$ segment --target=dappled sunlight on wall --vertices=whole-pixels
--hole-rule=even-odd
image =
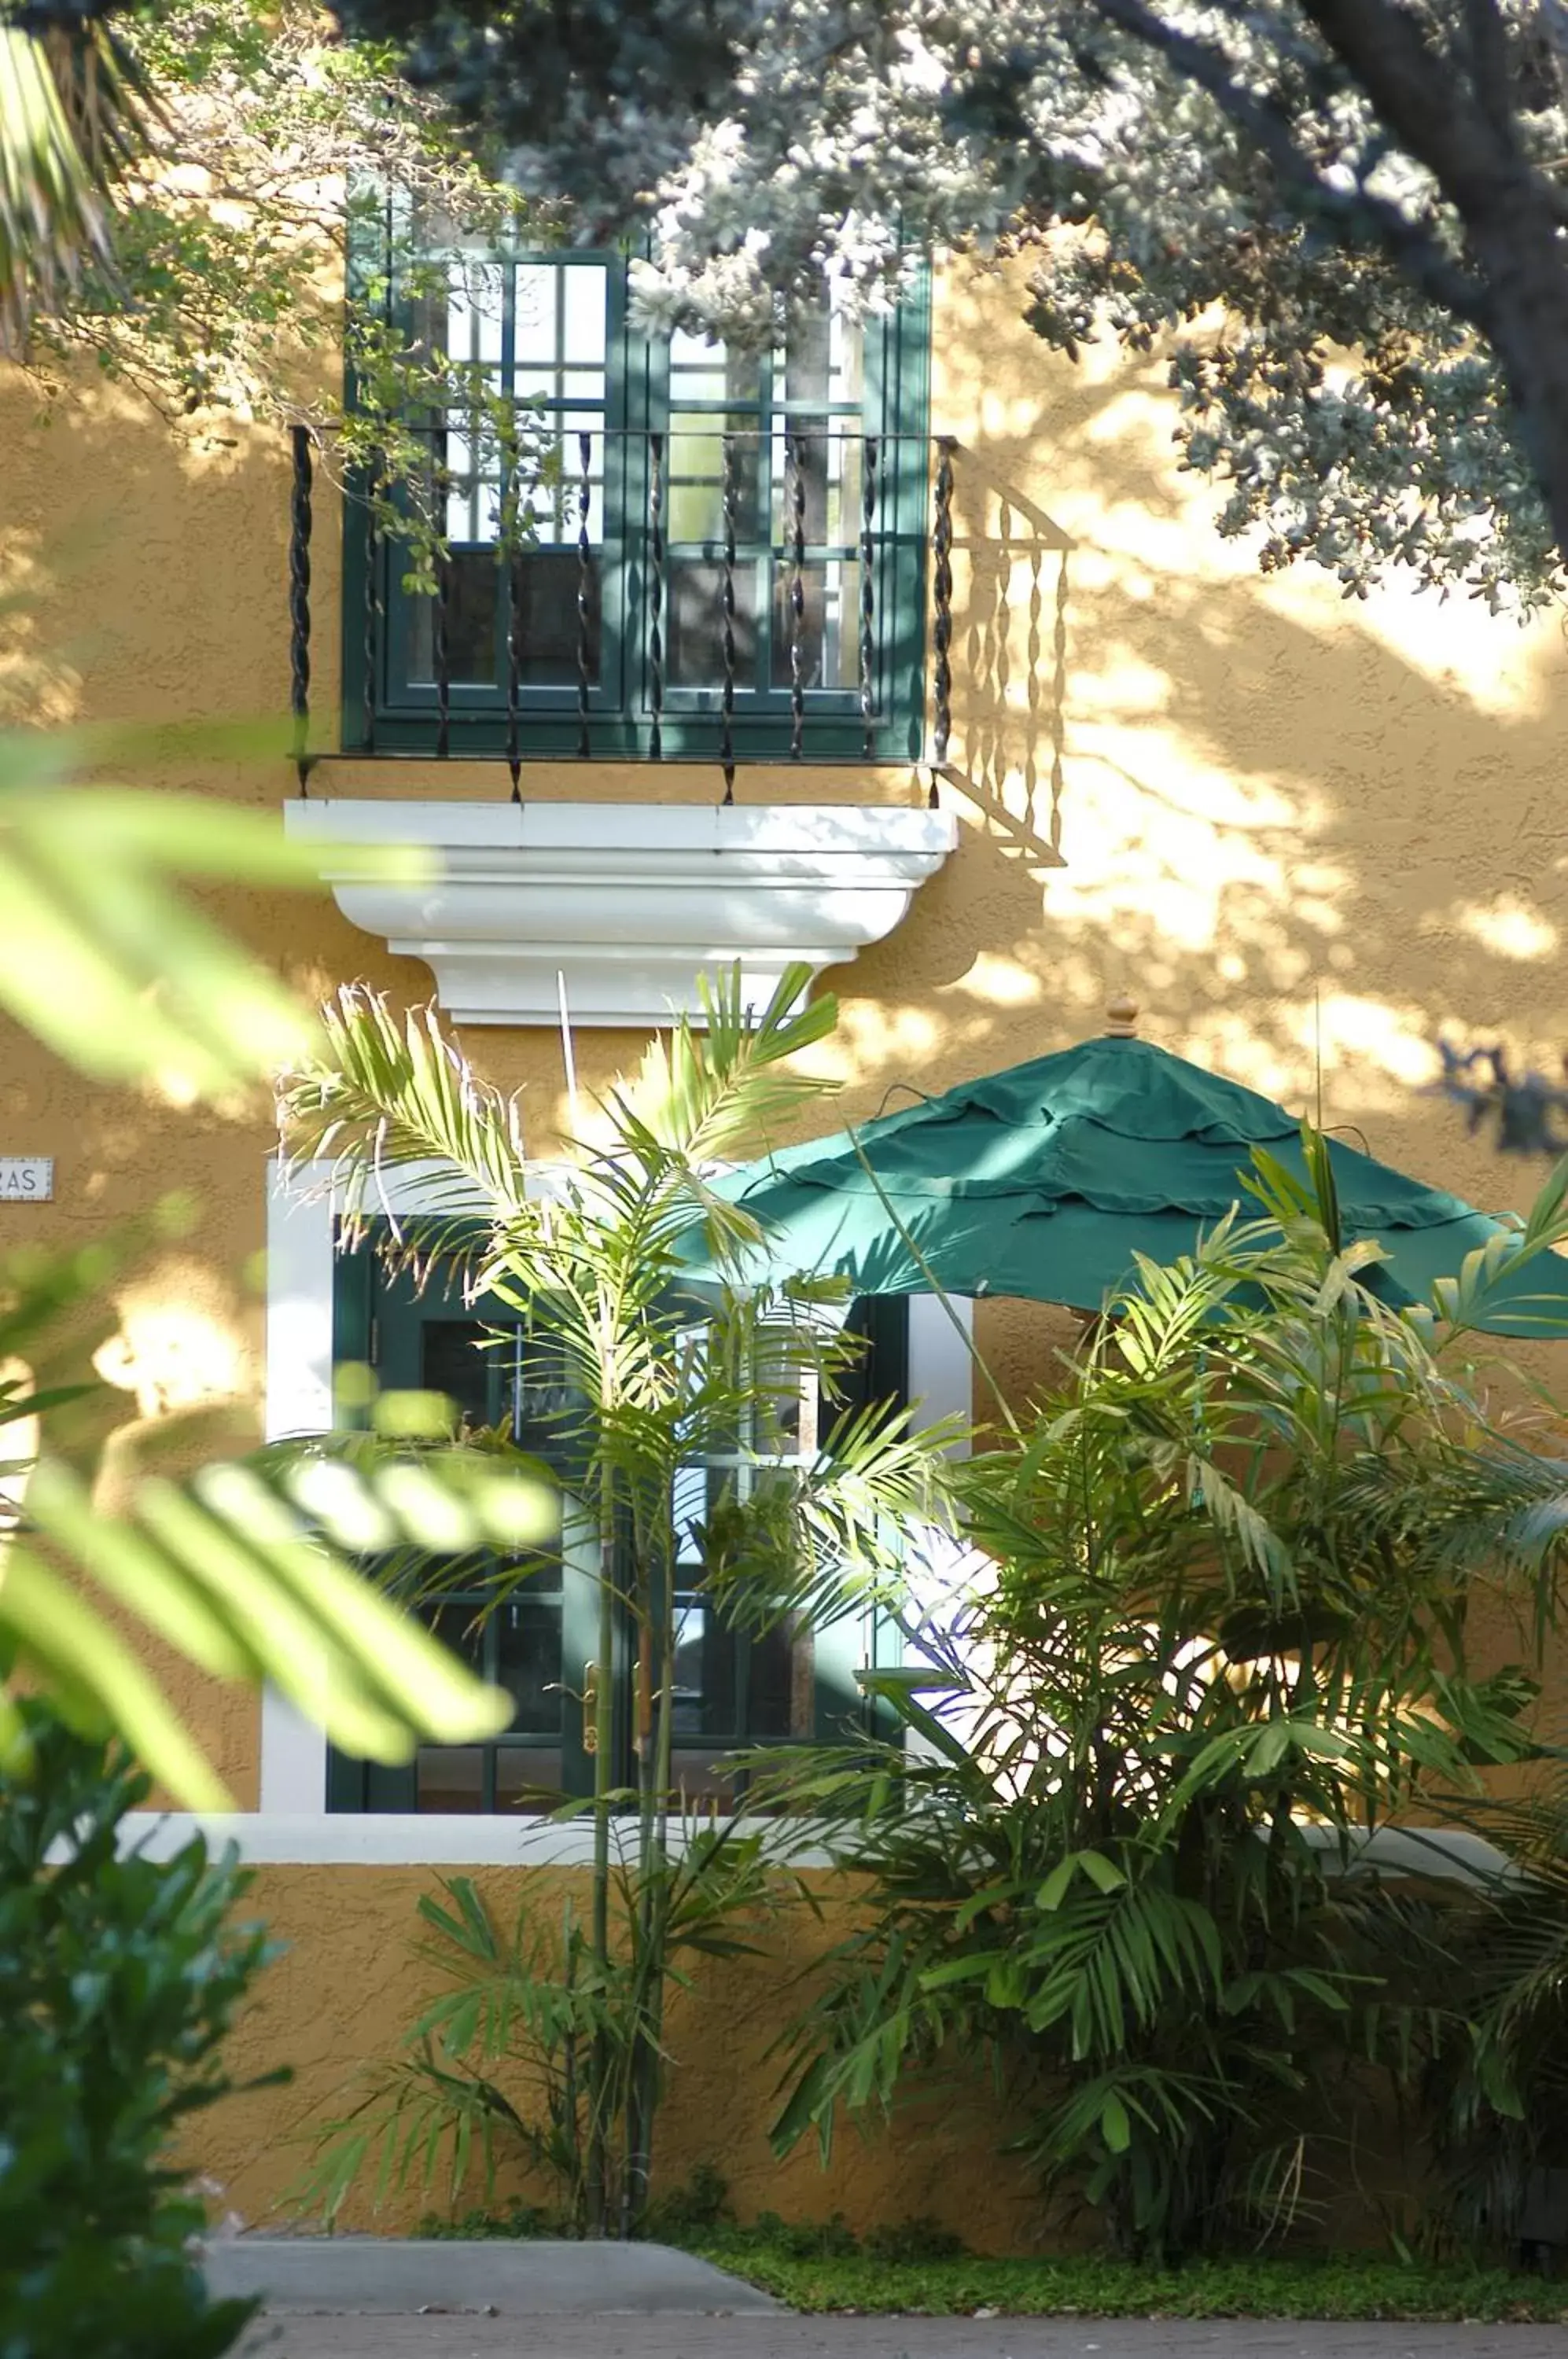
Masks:
[[[1568,734],[1552,690],[1567,669],[1561,637],[1399,590],[1360,605],[1312,568],[1264,580],[1247,549],[1217,539],[1213,491],[1175,469],[1161,365],[1097,352],[1075,370],[1029,337],[1008,274],[953,270],[938,306],[934,428],[955,437],[955,705],[950,797],[967,826],[962,854],[923,894],[901,933],[839,974],[858,1112],[873,1103],[905,1060],[903,1014],[913,1000],[935,1021],[941,1045],[918,1077],[930,1089],[1096,1030],[1109,992],[1132,988],[1149,1037],[1241,1079],[1361,1135],[1374,1152],[1491,1202],[1529,1198],[1540,1173],[1499,1167],[1486,1142],[1467,1140],[1459,1111],[1431,1093],[1437,1038],[1498,1030],[1554,1069],[1568,1010],[1554,955],[1568,901],[1552,816]]]
[[[53,641],[47,623],[50,603],[58,594],[57,567],[62,560],[58,547],[47,554],[42,533],[11,523],[0,534],[0,728],[60,727],[71,723],[78,712],[82,680],[75,658]]]
[[[63,395],[42,410],[34,390],[14,372],[0,371],[0,446],[6,457],[0,494],[0,549],[29,552],[38,570],[28,587],[27,624],[36,651],[71,667],[75,683],[70,712],[42,716],[97,722],[275,721],[287,711],[289,681],[286,584],[290,460],[281,433],[214,419],[198,434],[180,432],[125,390],[95,385]],[[336,696],[337,575],[333,534],[324,533],[311,583],[320,647],[315,693],[328,704]],[[199,765],[158,782],[244,793],[226,763],[204,779]]]
[[[1558,951],[1561,938],[1558,927],[1549,922],[1512,893],[1501,893],[1489,904],[1459,908],[1453,919],[1459,929],[1500,959],[1520,962],[1549,958]],[[1563,863],[1552,864],[1560,871]]]
[[[232,1309],[206,1264],[184,1257],[159,1260],[138,1275],[121,1296],[121,1329],[95,1355],[94,1365],[104,1382],[134,1396],[140,1417],[149,1418],[246,1394],[255,1382],[253,1356],[234,1322]]]

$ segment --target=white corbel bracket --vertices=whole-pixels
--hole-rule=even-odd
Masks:
[[[802,961],[816,973],[890,933],[918,889],[955,848],[958,824],[949,813],[900,807],[735,806],[315,799],[285,805],[287,832],[321,849],[321,871],[349,921],[433,970],[439,1003],[460,1023],[528,1026],[556,1021],[561,976],[572,1021],[583,1026],[643,1027],[699,1012],[694,978],[740,963],[748,999],[765,1001],[788,965]],[[426,857],[423,881],[397,884],[376,878],[363,854],[389,846],[413,847]]]

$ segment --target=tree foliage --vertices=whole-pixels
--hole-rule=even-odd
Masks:
[[[145,77],[120,30],[82,15],[74,22],[13,23],[6,10],[0,13],[0,353],[12,353],[23,343],[38,308],[47,313],[71,299],[85,266],[109,258],[114,187],[146,152],[156,112]]]
[[[395,272],[401,304],[419,304],[427,245],[442,249],[429,281],[443,299],[470,254],[506,244],[525,218],[524,201],[459,138],[449,109],[399,77],[387,45],[345,42],[310,0],[177,0],[115,12],[29,10],[5,27],[0,60],[36,89],[54,142],[39,158],[42,129],[25,141],[21,104],[0,114],[0,288],[10,273],[7,347],[47,406],[107,385],[147,405],[183,440],[203,450],[234,446],[241,424],[308,425],[332,473],[376,503],[381,527],[411,545],[416,572],[446,528],[433,474],[430,420],[451,405],[528,442],[527,420],[498,413],[485,373],[444,348],[445,304],[412,328],[388,299]],[[65,103],[91,71],[94,104]],[[539,209],[532,234],[550,235],[549,209]]]
[[[637,229],[650,241],[641,295],[648,316],[759,340],[773,333],[777,307],[831,275],[868,303],[882,299],[909,250],[1021,243],[1031,258],[1029,319],[1047,342],[1070,353],[1106,324],[1130,346],[1169,353],[1184,462],[1225,485],[1222,531],[1258,535],[1266,568],[1308,554],[1357,593],[1396,564],[1432,584],[1529,608],[1552,597],[1568,524],[1568,266],[1559,247],[1568,126],[1560,74],[1568,48],[1561,0],[718,0],[697,15],[667,0],[337,0],[336,13],[355,36],[398,44],[416,86],[435,91],[498,149],[525,193],[570,200],[587,235]]]

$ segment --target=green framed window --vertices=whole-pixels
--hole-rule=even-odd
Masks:
[[[420,1611],[454,1649],[513,1695],[517,1709],[510,1727],[491,1745],[422,1748],[413,1763],[396,1770],[329,1755],[328,1810],[335,1812],[536,1814],[593,1789],[594,1763],[585,1744],[583,1699],[598,1646],[598,1570],[589,1544],[570,1538],[551,1556],[478,1561]],[[698,1584],[695,1549],[682,1547],[678,1568],[674,1776],[693,1808],[730,1810],[744,1798],[717,1764],[741,1748],[833,1735],[871,1723],[857,1674],[866,1660],[895,1660],[896,1634],[847,1621],[824,1631],[777,1629],[758,1637],[733,1627]],[[572,1474],[558,1437],[563,1397],[556,1372],[508,1312],[486,1314],[435,1276],[420,1290],[408,1273],[391,1273],[374,1249],[376,1240],[337,1260],[334,1310],[334,1359],[371,1366],[383,1388],[440,1390],[476,1426],[508,1426],[519,1445],[555,1463],[565,1485]],[[854,1321],[869,1347],[855,1372],[855,1395],[831,1413],[844,1414],[870,1399],[907,1396],[907,1306],[892,1299],[856,1304]],[[632,1782],[630,1631],[617,1630],[613,1663],[617,1784]],[[675,1501],[678,1528],[689,1533],[733,1470],[718,1459],[683,1470]]]
[[[379,278],[399,328],[475,374],[516,434],[477,408],[430,419],[429,497],[451,546],[436,597],[406,590],[404,550],[366,527],[364,502],[346,504],[343,745],[350,750],[551,756],[913,760],[923,748],[930,302],[922,281],[888,318],[857,324],[825,294],[778,351],[743,353],[686,335],[640,334],[630,313],[626,256],[612,252],[496,253],[430,241],[417,288],[399,296],[395,268]],[[528,527],[506,545],[511,513]]]

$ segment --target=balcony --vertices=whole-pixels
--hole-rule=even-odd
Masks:
[[[786,417],[770,429],[667,432],[559,427],[549,473],[521,496],[527,533],[503,548],[497,523],[508,487],[474,460],[472,443],[444,429],[431,436],[432,484],[449,528],[432,596],[404,590],[401,549],[387,544],[370,503],[348,503],[344,568],[343,712],[337,752],[358,759],[504,762],[517,802],[528,763],[711,765],[726,805],[742,766],[929,766],[931,806],[952,730],[953,445],[908,433],[878,435]],[[302,792],[323,755],[311,712],[313,472],[310,436],[296,430],[290,538],[290,655],[296,762]]]
[[[738,962],[749,997],[762,1001],[791,962],[820,972],[887,935],[957,843],[957,821],[936,803],[951,725],[953,454],[923,438],[828,433],[571,434],[525,544],[506,551],[485,537],[485,487],[453,473],[450,435],[432,449],[451,530],[432,597],[404,594],[368,508],[349,509],[343,749],[323,754],[310,724],[313,484],[310,438],[296,434],[290,546],[292,703],[299,797],[286,808],[289,832],[312,845],[343,916],[433,972],[439,1002],[460,1023],[489,1025],[573,1024],[636,1027],[700,1013],[695,974]],[[808,799],[824,771],[928,764],[922,803]],[[648,796],[592,795],[595,769],[633,764],[648,772]],[[796,772],[792,798],[735,797],[737,771]],[[419,883],[390,884],[376,868],[387,844],[414,849],[424,871]],[[524,793],[528,765],[552,766],[543,795]],[[510,799],[474,787],[505,764]],[[714,793],[691,801],[692,765]],[[561,794],[571,772],[583,775],[583,797]],[[926,653],[933,655],[928,728]]]

